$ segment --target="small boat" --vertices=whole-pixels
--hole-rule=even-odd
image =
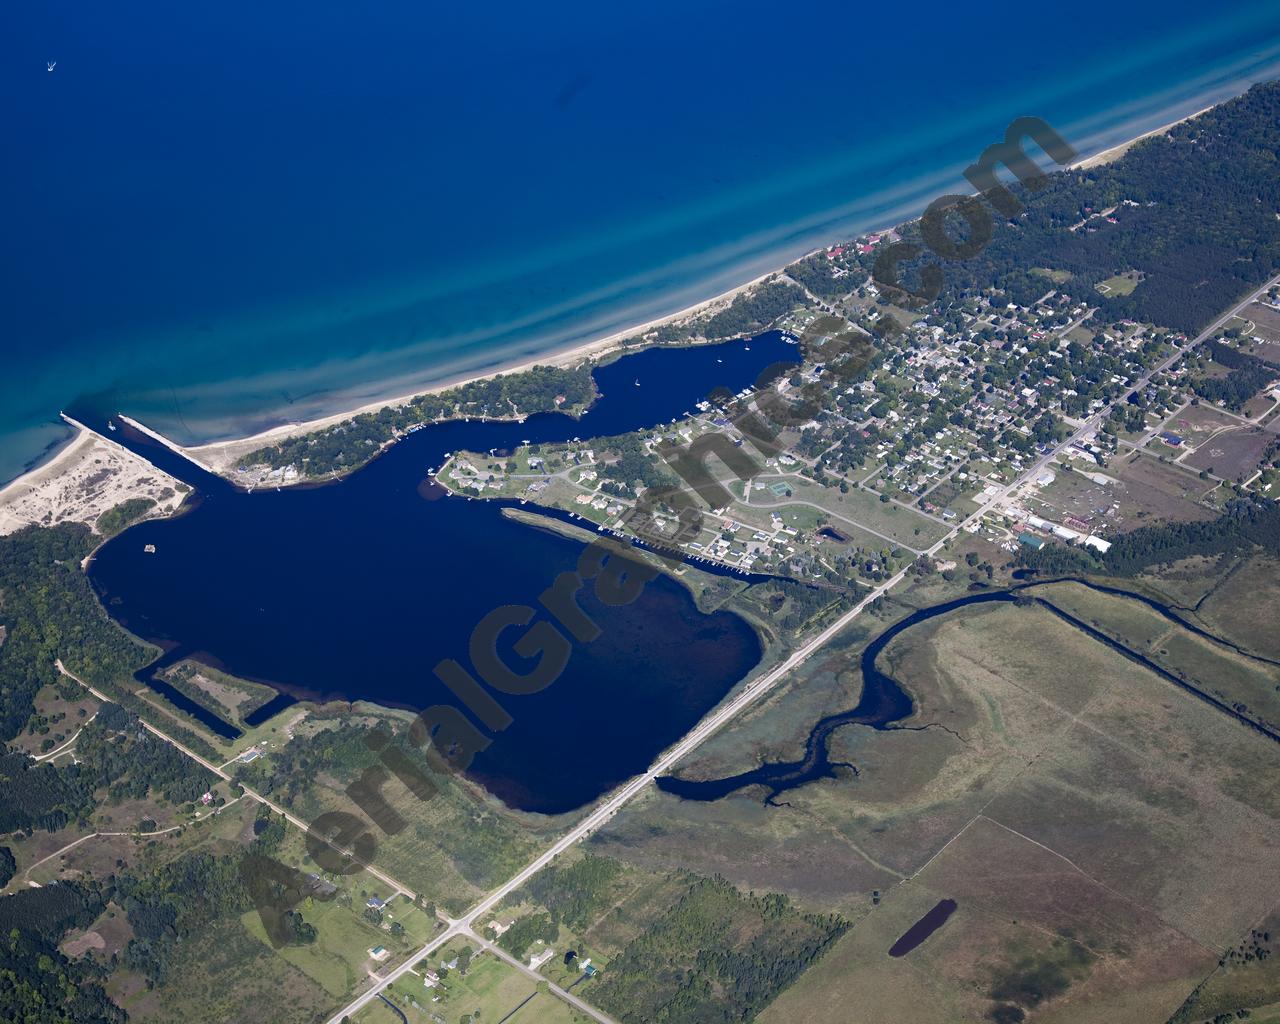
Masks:
[[[51,72],[54,71],[57,61],[52,61],[47,63],[47,71]]]
[[[634,386],[638,387],[640,386],[640,382],[638,378],[634,381]]]
[[[113,431],[113,432],[117,430],[117,428],[113,421],[109,420],[107,425],[109,430]]]

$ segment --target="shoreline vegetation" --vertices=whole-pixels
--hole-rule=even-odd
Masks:
[[[516,408],[508,415],[493,416],[465,403],[466,392],[483,384],[540,371],[583,372],[645,347],[710,344],[770,328],[793,307],[808,301],[821,305],[821,299],[788,272],[832,248],[825,244],[785,265],[699,303],[590,342],[537,358],[387,400],[368,403],[348,412],[276,427],[244,438],[185,447],[150,432],[178,452],[212,472],[243,486],[264,483],[281,486],[338,478],[358,468],[414,428],[452,418],[492,418],[521,419],[534,413],[559,410],[578,415],[585,408],[563,408],[558,404]],[[310,436],[318,443],[354,426],[363,427],[357,441],[365,447],[359,458],[319,473],[306,473],[287,460],[287,453],[299,451],[298,439]],[[1086,170],[1119,159],[1137,143],[1162,134],[1215,108],[1212,104],[1070,164],[1062,170]],[[429,406],[433,397],[443,403],[456,394],[453,411],[411,420],[415,406]],[[914,217],[893,227],[876,229],[860,237],[895,237],[895,229],[916,222]]]
[[[670,343],[661,339],[664,328],[680,329],[701,318],[709,319],[768,282],[786,278],[788,269],[830,249],[822,245],[784,267],[769,271],[708,299],[592,341],[456,379],[395,397],[371,401],[355,408],[304,421],[283,424],[243,437],[190,446],[180,445],[145,427],[146,432],[204,469],[239,483],[232,471],[247,455],[369,416],[405,406],[429,396],[437,396],[488,381],[522,374],[540,366],[560,369],[589,368],[643,347]],[[82,449],[84,428],[75,425],[78,433],[48,461],[36,466],[0,489],[0,517],[18,494],[27,494],[33,482],[54,478],[72,463],[73,453]],[[1211,104],[1188,115],[1170,121],[1073,163],[1068,170],[1089,169],[1121,158],[1135,143],[1160,135],[1221,105]],[[332,473],[310,478],[300,474],[285,481],[283,474],[271,484],[279,486],[334,477]],[[682,343],[687,345],[722,339],[687,338]],[[511,417],[517,419],[541,410],[534,409]],[[874,236],[893,229],[888,228],[866,232]],[[394,442],[398,435],[386,438],[384,444]]]
[[[49,962],[63,964],[58,949],[80,951],[88,934],[120,947],[101,954],[92,976],[103,979],[102,1000],[116,999],[134,1018],[156,1020],[155,1005],[134,996],[146,985],[145,999],[173,999],[176,992],[208,1001],[211,989],[237,991],[238,980],[268,978],[263,963],[299,969],[289,983],[268,982],[293,1007],[306,996],[320,1009],[355,999],[333,1015],[363,1016],[362,1001],[376,997],[403,1017],[419,1008],[422,975],[410,966],[454,957],[452,942],[479,941],[475,932],[456,932],[456,925],[482,930],[486,955],[492,941],[520,960],[539,936],[549,949],[575,951],[543,962],[538,976],[576,986],[581,968],[570,966],[570,954],[605,975],[575,990],[627,1024],[671,1013],[700,1013],[708,1020],[764,1012],[764,1019],[813,1018],[814,988],[842,1005],[819,1018],[837,1020],[849,1002],[871,988],[887,991],[875,978],[866,986],[856,964],[882,964],[892,941],[945,891],[959,897],[963,909],[948,926],[948,949],[969,948],[975,965],[994,979],[991,988],[943,984],[921,998],[919,986],[898,986],[890,995],[905,1005],[938,995],[994,1019],[1023,1019],[1018,1003],[1059,1013],[1066,990],[1073,1004],[1122,1016],[1139,1000],[1176,1000],[1197,984],[1177,1019],[1242,1001],[1212,988],[1212,961],[1257,915],[1256,906],[1275,902],[1265,883],[1274,876],[1265,839],[1274,832],[1275,813],[1266,800],[1265,775],[1274,749],[1259,750],[1255,735],[1235,724],[1271,714],[1275,677],[1261,667],[1225,686],[1223,666],[1237,666],[1245,651],[1255,641],[1249,630],[1219,633],[1212,619],[1239,620],[1239,605],[1262,606],[1267,592],[1245,585],[1200,621],[1200,606],[1236,574],[1220,570],[1228,562],[1267,556],[1258,573],[1270,586],[1276,578],[1269,559],[1280,547],[1280,503],[1229,501],[1214,519],[1150,524],[1127,530],[1099,555],[1075,547],[998,545],[999,534],[964,533],[959,522],[932,548],[876,573],[877,588],[836,595],[793,580],[769,580],[754,586],[709,574],[689,563],[668,574],[690,590],[701,607],[715,600],[762,632],[762,622],[774,631],[757,667],[738,681],[701,725],[657,755],[644,798],[628,787],[590,807],[550,818],[515,810],[465,776],[439,773],[439,798],[428,801],[407,788],[383,804],[411,825],[387,833],[375,865],[346,879],[304,849],[304,831],[355,797],[346,780],[365,779],[381,757],[369,741],[373,729],[391,729],[392,748],[406,758],[418,752],[408,735],[413,713],[364,701],[302,702],[238,742],[260,748],[214,780],[163,744],[154,744],[137,726],[158,711],[168,718],[163,730],[216,765],[233,752],[121,681],[133,665],[155,653],[112,622],[76,561],[99,540],[86,526],[63,522],[50,529],[29,528],[0,543],[0,571],[8,636],[0,646],[0,674],[15,681],[15,700],[30,702],[29,722],[46,717],[63,732],[40,740],[28,725],[29,739],[53,753],[73,725],[62,726],[58,708],[71,706],[71,679],[102,687],[106,694],[94,722],[86,722],[74,766],[29,767],[22,776],[28,783],[65,780],[65,791],[26,789],[22,806],[31,824],[49,835],[14,843],[24,872],[71,849],[57,833],[84,813],[88,827],[102,828],[89,814],[124,814],[70,785],[92,771],[120,794],[138,798],[126,805],[141,837],[172,821],[197,823],[195,803],[208,795],[216,807],[246,798],[236,813],[246,816],[199,828],[172,827],[173,856],[119,858],[105,845],[98,861],[61,858],[53,878],[63,882],[9,897],[23,902],[65,900],[92,886],[93,904],[76,919],[77,926],[99,929],[60,945],[67,927],[48,931]],[[573,415],[596,397],[588,366],[538,366],[509,377],[500,374],[418,396],[388,411],[384,405],[360,418],[340,417],[327,427],[273,440],[271,472],[281,471],[309,448],[323,458],[345,457],[316,481],[351,471],[415,426],[413,416],[476,418],[480,415],[515,419],[549,405]],[[856,267],[864,277],[875,247],[868,245],[836,262],[823,249],[731,302],[690,322],[704,326],[725,315],[711,333],[765,317],[774,304],[805,288],[790,278],[814,282],[805,304],[823,307],[824,286]],[[294,937],[277,957],[268,950],[248,896],[239,885],[245,856],[264,857],[312,880],[317,894],[288,919]],[[677,799],[656,775],[663,762],[680,782],[767,784],[770,771],[791,790],[821,778],[858,778],[857,787],[824,785],[764,811],[745,799],[713,805]],[[1069,572],[1095,576],[1101,571],[1156,590],[1151,571],[1173,559],[1196,564],[1213,586],[1166,615],[1149,599],[1066,578]],[[832,737],[862,701],[881,650],[884,673],[910,700],[910,713],[894,728]],[[192,699],[221,706],[232,717],[265,694],[255,685],[195,664],[174,672],[169,682]],[[1077,263],[1049,264],[1064,307],[1111,272],[1077,252]],[[1110,829],[1076,830],[1092,839],[1065,851],[1039,812],[1045,793],[1061,795],[1067,822],[1110,822]],[[1027,768],[1026,749],[1053,749],[1052,742],[1070,745],[1111,787],[1073,805],[1080,769],[1067,758],[1044,757]],[[1175,353],[1152,338],[1149,349],[1135,343],[1129,359],[1106,369],[1127,372],[1126,384],[1098,399],[1107,408],[1145,371]],[[1024,612],[957,616],[887,645],[899,633],[923,624],[922,613],[943,606],[997,601]],[[581,540],[596,536],[586,521],[580,526],[541,513],[533,502],[528,509],[505,507],[501,514],[529,526]],[[1186,193],[1175,195],[1187,174],[1170,178],[1175,217],[1212,219],[1217,229],[1232,232],[1235,203],[1215,204],[1212,192],[1200,211],[1186,211]],[[1121,936],[1102,981],[1089,976],[1094,958],[1069,936],[1099,927]],[[696,343],[697,338],[673,336],[683,325],[663,324],[645,337],[631,333],[615,351],[652,344]],[[1006,879],[973,882],[973,863],[1005,863],[1025,884],[1010,897]],[[98,516],[93,533],[106,535],[147,511],[136,496],[132,506]],[[231,934],[253,944],[258,960],[208,953],[211,944],[233,949]],[[1063,699],[1091,711],[1085,728],[1068,736],[1072,716],[1054,711]],[[1026,250],[998,249],[1006,269],[1025,279]],[[922,976],[931,975],[940,947],[926,943],[913,960]],[[1056,936],[1042,963],[1021,953],[1023,941],[1038,942]],[[1075,364],[1082,405],[1090,398],[1085,370],[1095,365],[1081,354]],[[1039,454],[1027,444],[1029,463],[1018,462],[1019,479],[1034,481]],[[1007,279],[992,272],[993,309],[1003,310]],[[1027,363],[995,381],[1004,391],[1040,363]],[[965,292],[980,275],[955,272],[948,292]],[[1170,947],[1168,936],[1188,922],[1197,939]],[[1043,574],[1015,584],[1004,575],[1017,564]],[[1117,870],[1114,849],[1119,841],[1142,853],[1126,862]],[[734,940],[710,960],[698,951],[725,934]],[[1159,785],[1142,786],[1142,757],[1156,764]],[[849,320],[868,325],[883,312],[902,313],[883,304]],[[1280,236],[1269,236],[1272,280],[1280,267]],[[1201,315],[1201,306],[1167,306],[1185,321]],[[994,583],[991,561],[1002,562],[1001,549],[1015,555]],[[1151,898],[1153,864],[1161,893],[1174,893],[1167,901]],[[470,963],[450,967],[456,993]],[[1236,884],[1243,871],[1260,880],[1256,891]],[[80,437],[107,448],[119,446],[86,430]],[[1218,295],[1239,279],[1218,271]],[[1123,688],[1104,685],[1119,672],[1132,672]],[[1050,907],[1027,927],[1027,906]],[[1114,818],[1115,793],[1125,796],[1125,816]],[[252,464],[258,450],[250,449],[228,461]],[[1065,877],[1060,865],[1068,853],[1079,869]],[[1170,698],[1169,682],[1199,699]],[[95,887],[110,874],[119,897]],[[1239,871],[1223,871],[1222,850],[1226,848]],[[1125,981],[1127,1003],[1114,996],[1116,977]],[[1059,434],[1043,442],[1059,453],[1066,438]],[[1199,578],[1188,569],[1187,594],[1196,594]],[[183,962],[199,965],[188,977],[173,968]],[[739,993],[725,1010],[719,989]],[[991,939],[990,921],[1012,922]],[[1132,242],[1128,224],[1109,237]],[[1107,307],[1118,318],[1131,308],[1119,302]],[[250,988],[245,1002],[271,1003]],[[1064,331],[1077,314],[1064,312],[1058,325]],[[37,820],[49,808],[68,819]],[[1105,886],[1115,905],[1093,898]],[[1276,207],[1273,192],[1263,216],[1269,221]],[[926,319],[915,330],[945,330]],[[1047,904],[1042,894],[1066,877]],[[20,708],[4,708],[12,728]],[[813,532],[819,522],[807,520],[797,531]],[[871,508],[890,505],[887,489]],[[1160,976],[1140,973],[1156,960]],[[1150,632],[1153,615],[1157,626],[1184,632]],[[992,597],[1025,592],[1025,601]],[[1263,637],[1268,625],[1264,616],[1254,628]],[[1181,242],[1189,235],[1171,229],[1167,235]],[[218,1013],[254,1020],[238,1009]],[[425,759],[399,763],[431,768]],[[1173,819],[1192,824],[1169,831]],[[116,941],[124,922],[133,930]],[[1052,610],[1046,592],[1063,606]],[[1202,264],[1208,274],[1217,254]],[[1280,104],[1280,82],[1271,94]],[[1047,971],[1054,986],[1040,984]],[[982,674],[965,669],[980,662]],[[1237,722],[1220,722],[1223,711]],[[915,224],[901,228],[909,239]],[[810,770],[824,764],[830,774]]]

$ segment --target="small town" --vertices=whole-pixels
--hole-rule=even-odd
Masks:
[[[750,389],[717,404],[704,400],[684,421],[618,438],[521,448],[507,455],[456,452],[437,477],[448,489],[466,496],[509,499],[559,509],[595,529],[633,538],[636,501],[648,488],[676,481],[661,450],[686,449],[708,435],[721,434],[757,459],[758,471],[745,481],[711,456],[707,461],[732,501],[710,511],[698,536],[677,542],[687,559],[741,571],[873,586],[910,562],[959,524],[1009,553],[1057,542],[1108,550],[1109,537],[1151,518],[1176,521],[1200,519],[1244,491],[1275,498],[1280,400],[1280,300],[1276,289],[1240,311],[1196,347],[1182,334],[1127,320],[1105,322],[1098,307],[1082,305],[1048,287],[1039,301],[1025,308],[990,295],[948,314],[919,316],[881,301],[875,282],[866,279],[838,314],[813,306],[795,310],[776,325],[809,358],[773,387],[785,398],[795,389],[820,396],[814,417],[779,436],[785,450],[765,458],[734,425],[735,416],[760,409]],[[820,357],[828,339],[858,333],[871,342],[877,319],[890,314],[909,326],[893,341],[876,338],[877,356],[853,382],[828,372]],[[1243,376],[1235,360],[1248,362],[1247,394],[1223,383]],[[654,521],[674,534],[676,517],[668,507]],[[882,235],[853,242],[848,251],[871,251]],[[837,265],[847,247],[837,245],[826,254]]]

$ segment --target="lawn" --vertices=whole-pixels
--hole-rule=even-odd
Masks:
[[[1275,609],[1280,601],[1280,560],[1259,556],[1227,572],[1215,574],[1213,581],[1216,585],[1199,607],[1198,614],[1209,630],[1232,640],[1246,649],[1276,660],[1280,660],[1280,635],[1275,628]]]
[[[795,502],[808,502],[831,514],[835,526],[843,531],[851,523],[868,531],[865,541],[856,537],[857,543],[874,548],[884,547],[885,539],[875,534],[883,534],[896,542],[918,548],[925,547],[947,534],[948,528],[932,519],[890,502],[881,502],[878,495],[855,487],[842,494],[837,487],[823,487],[803,477],[790,476],[785,478],[792,488]],[[769,511],[784,512],[785,525],[811,529],[821,511],[775,498],[766,491],[753,491],[750,510],[759,509],[766,517]],[[735,505],[735,513],[740,513],[745,520],[752,512]],[[768,484],[773,477],[760,477],[760,481]],[[761,521],[759,512],[751,521]],[[781,506],[774,508],[765,508],[769,505]],[[808,508],[807,517],[802,511]]]
[[[1111,297],[1127,296],[1134,291],[1142,279],[1142,274],[1136,271],[1130,271],[1110,277],[1095,286],[1097,291],[1104,296]]]

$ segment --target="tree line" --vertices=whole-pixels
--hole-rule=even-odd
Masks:
[[[1024,549],[1019,552],[1019,563],[1051,576],[1096,573],[1124,577],[1133,576],[1154,565],[1169,563],[1195,555],[1210,556],[1231,553],[1256,546],[1272,554],[1280,553],[1280,504],[1249,497],[1233,499],[1218,517],[1204,521],[1144,526],[1117,536],[1104,555],[1078,545],[1047,545],[1039,551]]]
[[[649,1024],[654,1021],[698,1021],[702,1024],[725,1024],[752,1019],[827,950],[850,926],[837,915],[809,915],[794,909],[783,894],[743,895],[721,876],[697,880],[676,903],[626,946],[603,973],[593,1001],[626,1024]]]
[[[1276,172],[1276,154],[1280,149],[1280,82],[1255,85],[1247,93],[1134,146],[1118,160],[1101,165],[1053,172],[1037,192],[1015,183],[1012,188],[1023,209],[1009,220],[990,210],[994,225],[991,240],[971,259],[945,261],[937,303],[947,307],[995,289],[1026,307],[1048,289],[1044,268],[1070,275],[1052,285],[1082,302],[1102,305],[1109,319],[1132,318],[1195,334],[1249,290],[1280,271],[1280,176]],[[1123,271],[1139,271],[1142,279],[1130,295],[1100,295],[1095,285]],[[919,289],[922,269],[939,261],[923,253],[898,265],[898,279],[907,287]],[[945,229],[955,242],[969,241],[963,219],[952,215]],[[919,220],[900,227],[904,242],[922,244]],[[883,247],[855,259],[869,273]],[[795,267],[791,272],[812,274],[810,268]]]
[[[595,399],[595,384],[589,369],[536,366],[527,371],[471,382],[442,392],[420,395],[405,403],[362,414],[320,430],[287,439],[244,455],[237,464],[243,468],[262,465],[278,468],[294,465],[304,476],[318,476],[349,471],[367,462],[388,442],[420,426],[441,420],[468,417],[508,418],[558,410],[577,411],[585,408]]]

